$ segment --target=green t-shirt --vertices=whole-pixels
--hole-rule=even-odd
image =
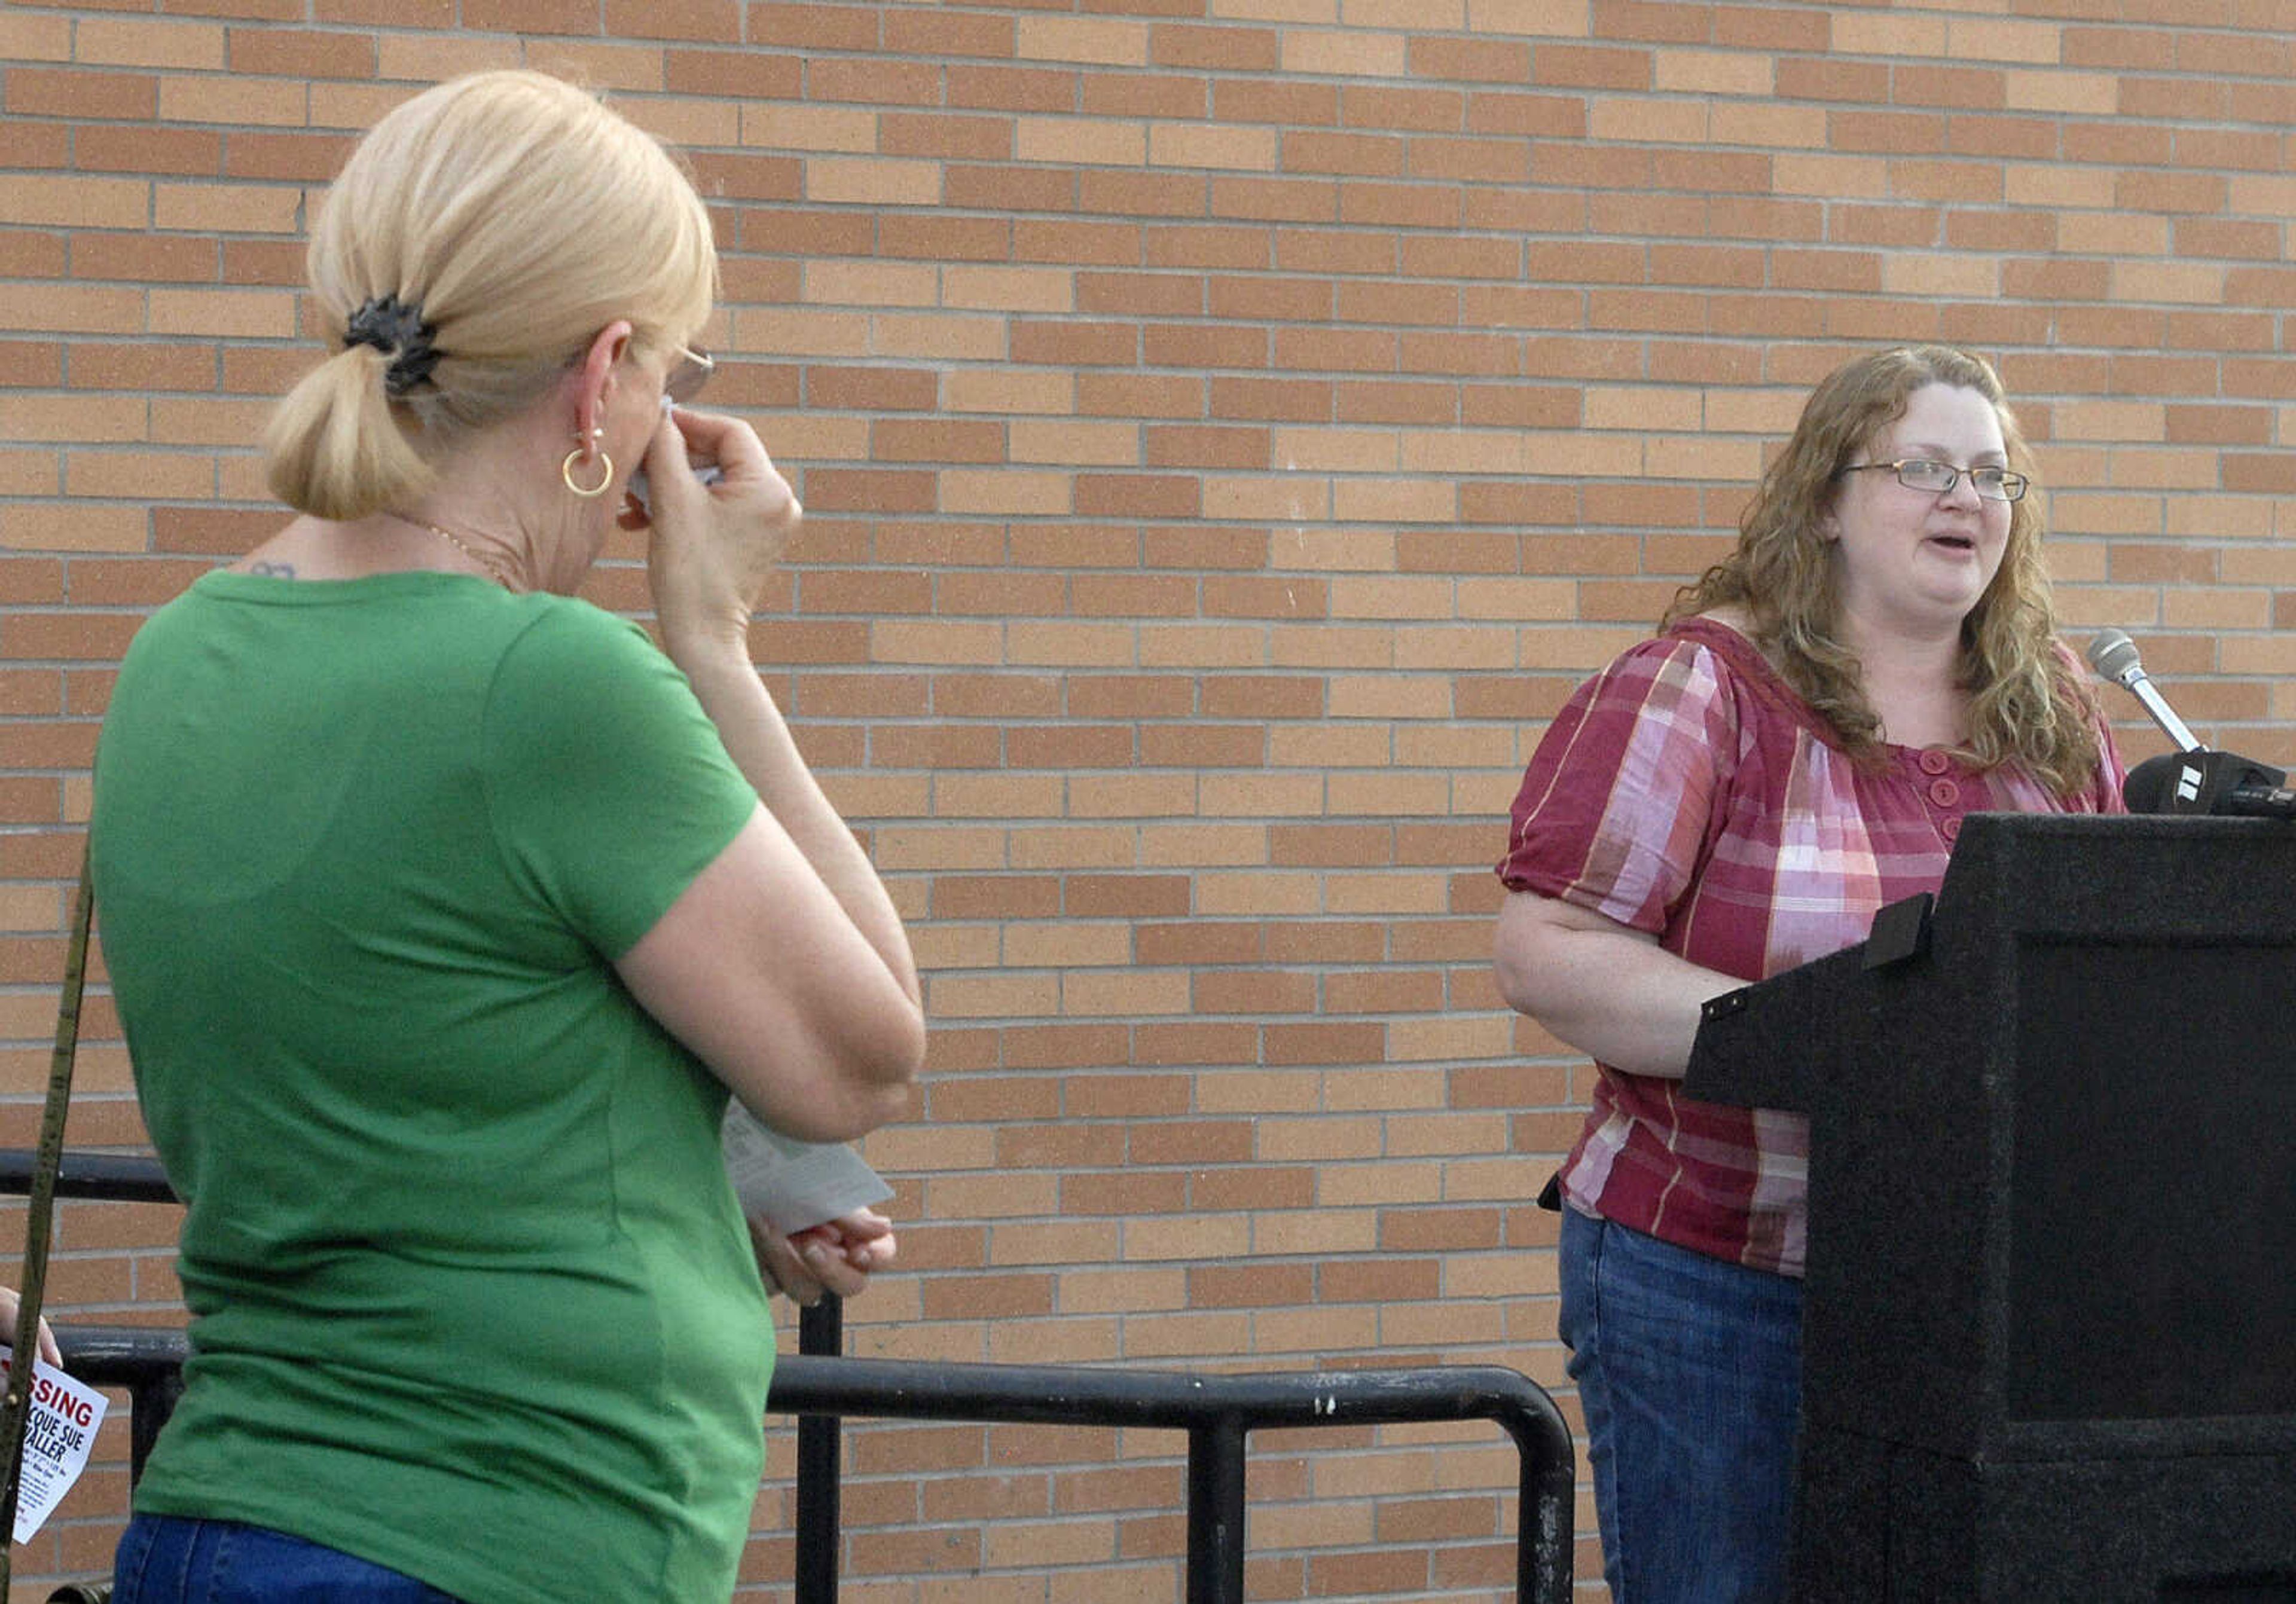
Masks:
[[[216,572],[149,620],[125,659],[98,751],[93,833],[101,931],[148,1127],[186,1210],[179,1271],[193,1319],[186,1390],[135,1494],[139,1510],[233,1519],[283,1530],[410,1574],[473,1604],[723,1600],[731,1593],[762,1466],[762,1412],[774,1347],[767,1303],[718,1147],[726,1089],[627,994],[611,967],[748,821],[757,802],[678,673],[636,627],[583,602],[430,572],[316,584]]]

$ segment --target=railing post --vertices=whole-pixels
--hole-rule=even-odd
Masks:
[[[1227,1412],[1189,1428],[1186,1604],[1242,1604],[1246,1516],[1246,1425],[1240,1416]]]
[[[793,1574],[796,1604],[835,1604],[839,1584],[840,1531],[841,1419],[837,1415],[801,1414],[798,1421]],[[816,1304],[800,1311],[800,1352],[805,1355],[837,1356],[842,1348],[841,1299],[826,1292]]]
[[[139,1481],[146,1461],[159,1435],[183,1394],[184,1385],[179,1366],[135,1380],[130,1385],[130,1488]]]
[[[1572,1443],[1558,1417],[1544,1420],[1524,1415],[1521,1428],[1510,1420],[1505,1427],[1516,1440],[1521,1464],[1518,1505],[1517,1600],[1562,1604],[1573,1595],[1573,1534],[1576,1496],[1576,1463]],[[1560,1438],[1541,1445],[1529,1432],[1543,1426]]]

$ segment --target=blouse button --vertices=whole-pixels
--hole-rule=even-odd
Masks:
[[[1946,817],[1941,822],[1940,831],[1945,839],[1949,843],[1956,841],[1960,832],[1963,820],[1961,814]]]
[[[1918,765],[1923,773],[1933,776],[1943,775],[1950,770],[1952,761],[1948,753],[1937,748],[1926,748],[1920,751],[1917,757]]]
[[[1952,779],[1938,778],[1931,782],[1927,792],[1931,801],[1940,808],[1950,808],[1956,805],[1960,798],[1959,787]]]

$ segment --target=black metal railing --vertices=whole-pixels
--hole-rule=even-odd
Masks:
[[[55,1193],[58,1198],[171,1204],[179,1201],[157,1160],[142,1157],[76,1152],[67,1150],[60,1157]],[[25,1195],[29,1192],[36,1153],[30,1149],[0,1149],[0,1194]]]
[[[936,1363],[842,1357],[841,1311],[831,1297],[801,1314],[800,1353],[776,1362],[767,1412],[798,1416],[796,1604],[832,1604],[837,1595],[842,1417],[1146,1428],[1187,1434],[1186,1604],[1242,1604],[1248,1437],[1253,1430],[1484,1420],[1501,1427],[1515,1443],[1521,1465],[1517,1538],[1517,1599],[1527,1604],[1565,1604],[1571,1592],[1575,1463],[1572,1436],[1550,1396],[1527,1376],[1502,1367],[1431,1367],[1373,1371],[1203,1374],[1087,1367]],[[137,1474],[178,1393],[186,1343],[180,1330],[68,1325],[56,1328],[67,1370],[92,1384],[126,1387],[131,1394],[131,1478]],[[158,1165],[151,1159],[66,1154],[56,1188],[59,1197],[137,1201],[174,1200]],[[29,1190],[31,1154],[0,1149],[0,1193]]]
[[[1521,1467],[1517,1547],[1517,1598],[1528,1604],[1564,1604],[1570,1593],[1575,1462],[1570,1435],[1548,1394],[1516,1371],[1496,1367],[1427,1367],[1383,1371],[1207,1374],[1086,1367],[930,1363],[800,1355],[782,1358],[775,1369],[769,1409],[804,1415],[866,1415],[902,1419],[1152,1428],[1185,1431],[1188,1440],[1186,1598],[1190,1604],[1240,1604],[1243,1599],[1246,1438],[1257,1429],[1488,1420],[1502,1427],[1516,1443]],[[809,1553],[829,1554],[828,1574],[808,1588],[801,1570],[797,1597],[807,1604],[825,1604],[835,1597],[834,1531],[808,1530],[804,1505],[805,1461],[800,1444],[799,1546],[801,1567]]]

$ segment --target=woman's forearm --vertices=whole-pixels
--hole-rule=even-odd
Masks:
[[[876,871],[805,763],[782,716],[743,648],[720,643],[712,646],[673,648],[672,653],[735,765],[756,789],[762,803],[792,840],[909,1000],[921,1006],[921,988],[906,932]]]
[[[1511,895],[1500,915],[1495,954],[1498,987],[1510,1006],[1531,1017],[1565,1043],[1615,1068],[1640,1075],[1679,1079],[1686,1068],[1705,1001],[1745,983],[1668,953],[1647,935],[1574,906],[1520,892]]]

